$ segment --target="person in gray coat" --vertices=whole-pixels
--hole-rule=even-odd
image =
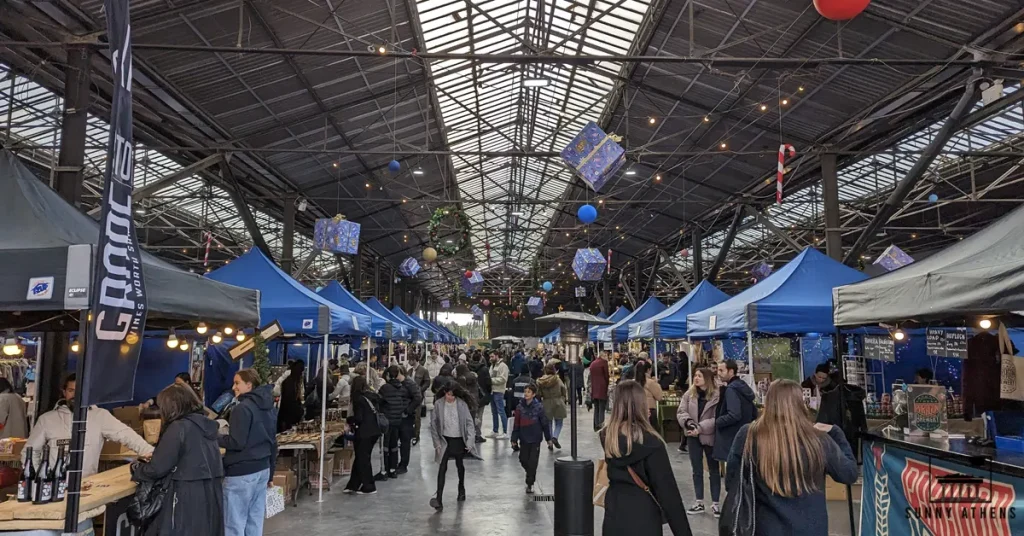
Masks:
[[[474,458],[480,459],[475,443],[476,429],[473,416],[473,400],[463,387],[455,382],[449,382],[437,391],[432,414],[431,433],[435,450],[435,460],[440,463],[438,472],[436,497],[430,499],[430,505],[437,510],[443,510],[443,494],[449,460],[455,459],[459,479],[457,500],[461,502],[466,500],[464,459],[467,455]]]
[[[27,410],[25,402],[21,396],[14,392],[14,388],[6,378],[0,378],[0,439],[7,438],[27,438]]]
[[[677,420],[685,435],[691,464],[695,494],[695,504],[687,510],[687,514],[694,515],[705,512],[703,501],[704,497],[703,471],[705,458],[707,463],[712,501],[711,510],[715,517],[720,516],[721,475],[719,462],[713,458],[713,448],[715,444],[715,417],[719,400],[719,392],[715,387],[714,372],[707,368],[700,368],[695,373],[690,388],[682,396],[677,412]]]

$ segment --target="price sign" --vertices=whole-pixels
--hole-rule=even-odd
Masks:
[[[953,328],[949,329],[935,328],[929,328],[926,333],[927,341],[927,354],[930,356],[963,359],[967,359],[967,345],[968,335],[967,328]]]
[[[889,362],[895,362],[895,357],[894,342],[889,336],[863,335],[864,358],[878,360]]]
[[[942,329],[927,328],[926,333],[926,344],[927,354],[931,356],[939,356],[944,357],[946,352],[945,333]]]

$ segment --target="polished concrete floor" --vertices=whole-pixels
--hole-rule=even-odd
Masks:
[[[409,472],[398,479],[378,483],[378,494],[365,496],[347,495],[341,492],[349,477],[337,477],[330,492],[324,492],[324,503],[317,503],[317,495],[309,496],[302,493],[297,507],[288,507],[285,512],[268,521],[264,531],[267,536],[333,536],[341,534],[364,534],[378,536],[417,536],[421,535],[498,536],[553,535],[554,502],[534,502],[525,494],[524,473],[508,442],[491,439],[480,445],[483,461],[466,461],[467,502],[455,502],[457,478],[454,463],[450,463],[443,511],[437,512],[427,504],[435,489],[437,466],[434,462],[428,429],[423,428],[421,444],[414,448]],[[553,493],[553,465],[556,458],[569,454],[569,425],[567,420],[561,437],[563,450],[551,452],[542,448],[536,491],[541,494]],[[684,501],[688,507],[694,496],[689,457],[670,444],[669,449],[674,471]],[[595,459],[600,456],[601,447],[589,424],[593,416],[584,409],[580,416],[579,451],[581,456]],[[830,533],[839,536],[851,535],[845,502],[829,502]],[[693,534],[701,536],[718,535],[716,520],[708,513],[689,517]],[[595,508],[596,533],[600,534],[603,508]],[[490,434],[489,408],[485,414],[484,435]],[[375,470],[379,467],[379,454],[374,459]]]

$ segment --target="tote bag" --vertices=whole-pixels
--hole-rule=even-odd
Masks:
[[[279,486],[274,486],[267,489],[266,498],[266,509],[265,518],[268,519],[273,517],[281,513],[285,510],[285,501],[284,490]]]
[[[608,491],[609,483],[606,460],[603,458],[596,461],[595,468],[593,495],[593,504],[603,508],[605,505],[605,497]]]
[[[719,524],[719,536],[753,536],[756,532],[756,501],[753,462],[748,466],[748,456],[745,452],[741,460],[737,489],[727,494]]]
[[[1004,325],[1000,322],[999,331],[999,341],[1001,361],[1000,388],[1000,398],[1024,401],[1024,357],[1013,356],[1013,346]]]

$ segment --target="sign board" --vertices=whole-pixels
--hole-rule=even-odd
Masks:
[[[945,388],[940,386],[922,385],[908,385],[908,421],[911,435],[925,435],[936,432],[947,431],[946,394]]]
[[[248,338],[242,342],[237,344],[228,350],[231,358],[236,361],[255,347],[255,336]],[[262,328],[259,334],[265,341],[269,341],[283,334],[283,330],[277,320]]]
[[[863,335],[864,358],[869,359],[891,362],[895,362],[895,343],[891,337],[884,335]]]
[[[103,536],[142,536],[143,532],[141,528],[133,525],[128,519],[127,510],[133,496],[129,496],[121,499],[113,503],[106,505],[104,529]]]
[[[47,300],[51,299],[53,295],[54,277],[34,277],[29,280],[26,300]]]
[[[927,348],[927,355],[937,357],[943,357],[963,359],[967,359],[967,350],[968,332],[967,328],[928,328],[926,332]]]

